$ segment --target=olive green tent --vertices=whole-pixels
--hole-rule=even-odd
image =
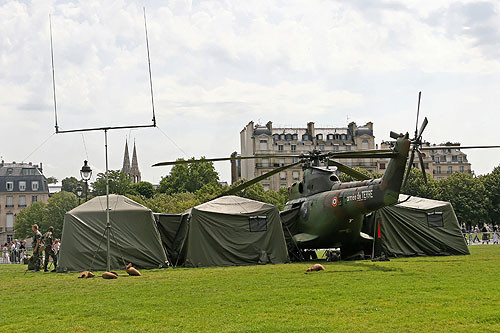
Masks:
[[[167,267],[168,263],[154,219],[152,212],[147,208],[124,196],[118,195],[110,195],[109,199],[111,231],[110,246],[111,269],[124,269],[124,263],[130,263],[139,268],[152,268]],[[102,237],[106,227],[106,196],[101,196],[92,199],[65,214],[57,272],[72,272],[92,269],[97,270],[106,270],[106,239]],[[92,263],[95,254],[94,264]]]
[[[368,227],[372,231],[374,239],[373,248],[373,256],[378,257],[383,253],[387,256],[395,257],[404,256],[464,255],[469,253],[468,247],[462,234],[455,214],[452,205],[448,202],[439,201],[405,195],[401,194],[399,198],[400,203],[380,209],[368,216],[365,221]]]
[[[273,205],[235,196],[225,196],[197,206],[187,211],[183,214],[158,214],[156,217],[163,244],[174,266],[194,267],[211,266],[245,265],[288,262],[288,256],[279,216],[279,210]]]

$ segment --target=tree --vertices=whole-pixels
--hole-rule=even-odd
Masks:
[[[364,169],[357,167],[355,167],[351,169],[353,169],[373,179],[374,178],[378,178],[382,177],[382,175],[371,173]],[[341,182],[346,182],[357,181],[360,179],[355,179],[355,178],[345,173],[341,172],[338,175]]]
[[[62,234],[62,230],[64,219],[64,215],[78,205],[78,200],[76,195],[72,193],[62,191],[52,195],[49,199],[47,205],[46,213],[46,217],[43,223],[43,227],[40,231],[45,232],[49,226],[53,226],[55,228],[53,233],[55,237],[60,238]]]
[[[58,181],[58,179],[52,176],[50,177],[48,177],[47,180],[48,184],[56,184]]]
[[[199,163],[179,164],[175,165],[168,176],[162,178],[157,192],[169,194],[187,192],[194,192],[202,188],[206,184],[218,185],[219,176],[216,170],[215,170],[212,162],[197,162]],[[177,161],[181,161],[184,159],[180,159]],[[195,160],[193,158],[189,160]]]
[[[155,193],[155,189],[153,185],[152,184],[148,182],[142,181],[131,185],[130,189],[130,193],[138,195],[141,195],[147,198],[151,198],[154,194]]]
[[[452,204],[458,219],[460,223],[466,223],[479,224],[487,222],[487,209],[489,205],[489,201],[487,195],[483,182],[478,178],[466,173],[453,173],[451,176],[438,182],[437,200],[448,201]]]
[[[35,202],[28,207],[23,209],[17,214],[14,225],[15,229],[15,237],[19,239],[27,238],[33,236],[32,227],[33,224],[37,224],[41,227],[43,227],[46,220],[47,208],[47,203],[41,202]]]
[[[500,166],[496,166],[492,172],[486,175],[479,177],[484,186],[487,193],[489,199],[488,204],[488,219],[490,223],[496,224],[500,223]]]
[[[130,191],[132,182],[131,178],[124,173],[117,170],[108,170],[109,186],[109,194],[117,194],[124,195]],[[102,195],[106,195],[106,178],[104,173],[99,173],[97,176],[96,181],[92,183],[93,194],[96,196]]]
[[[73,177],[66,177],[61,181],[62,185],[62,186],[61,190],[63,191],[70,192],[76,194],[76,189],[78,185],[79,182],[77,178]]]
[[[438,195],[438,182],[430,176],[432,175],[427,175],[427,183],[425,183],[421,170],[416,168],[411,168],[411,170],[406,183],[401,189],[401,193],[424,198],[433,199],[437,199]]]

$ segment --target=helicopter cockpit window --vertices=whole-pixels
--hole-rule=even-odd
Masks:
[[[252,216],[250,217],[249,218],[249,228],[250,232],[262,232],[267,231],[267,216]]]
[[[431,213],[427,213],[427,218],[428,226],[431,227],[442,227],[444,226],[443,217],[443,213],[441,212],[435,212]]]

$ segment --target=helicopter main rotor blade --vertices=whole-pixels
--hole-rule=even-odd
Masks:
[[[159,166],[163,166],[183,164],[187,164],[207,162],[227,161],[232,160],[243,160],[247,159],[268,158],[288,158],[301,157],[298,155],[258,155],[254,156],[240,156],[220,158],[203,159],[193,159],[185,160],[183,159],[175,161],[161,162],[151,165],[154,167]]]
[[[301,160],[300,161],[277,168],[273,170],[262,175],[252,179],[237,186],[219,195],[219,197],[227,195],[231,195],[235,194],[248,187],[256,183],[282,171],[294,166],[304,163],[304,162],[305,161]]]
[[[438,146],[422,147],[419,149],[424,151],[433,150],[452,149],[483,149],[496,148],[500,148],[500,145],[485,145],[483,146]]]
[[[408,164],[404,180],[402,186],[403,187],[405,186],[409,177],[410,171],[411,173],[411,169],[413,166],[413,162],[415,155],[415,148],[414,148],[411,153],[410,159]]]
[[[425,183],[427,183],[427,178],[425,170],[424,163],[421,151],[417,149],[417,152],[420,164],[421,169],[423,174],[424,182]]]
[[[339,162],[328,160],[328,165],[332,166],[336,166],[338,170],[356,179],[361,180],[367,180],[372,179],[372,178],[348,166]]]

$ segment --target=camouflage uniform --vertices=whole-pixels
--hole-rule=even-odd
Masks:
[[[39,270],[41,265],[41,258],[40,256],[41,252],[40,248],[41,244],[40,244],[38,246],[35,253],[35,248],[37,244],[38,240],[41,243],[42,235],[38,229],[34,234],[33,238],[32,239],[32,247],[34,252],[33,253],[33,260],[35,264],[35,270]]]
[[[57,267],[57,261],[56,256],[52,248],[53,242],[54,241],[53,236],[51,231],[49,231],[44,234],[43,238],[44,246],[44,255],[45,253],[44,260],[44,271],[48,271],[47,267],[49,262],[49,257],[52,257],[54,265],[54,271]]]

